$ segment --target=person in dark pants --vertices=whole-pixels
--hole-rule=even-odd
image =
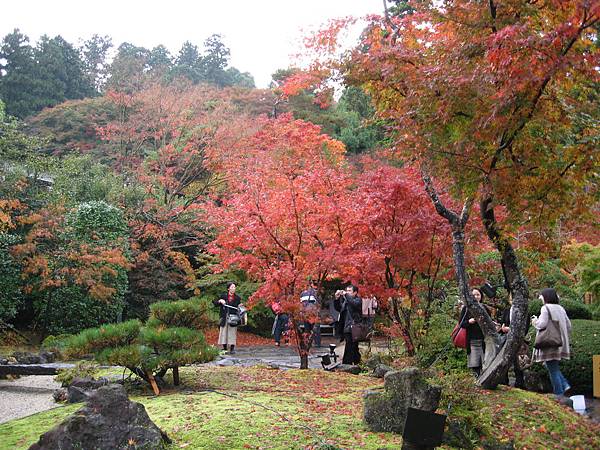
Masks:
[[[318,286],[314,280],[311,280],[307,289],[300,294],[300,300],[305,311],[318,312],[320,311],[320,301],[317,290]],[[314,323],[307,321],[303,323],[304,328],[304,332],[309,333],[314,330],[313,337],[313,342],[316,347],[321,347],[321,341],[320,322]]]
[[[345,348],[342,361],[343,364],[356,364],[360,363],[361,357],[358,346],[358,342],[355,342],[352,338],[351,328],[352,324],[361,322],[362,318],[362,300],[358,295],[358,288],[353,285],[348,285],[344,291],[338,290],[335,294],[334,307],[341,313],[337,325],[337,332],[341,339],[345,341]]]
[[[283,334],[287,331],[289,318],[288,314],[283,312],[280,302],[278,300],[272,304],[272,310],[276,315],[273,326],[272,332],[275,341],[275,345],[279,347],[281,344],[281,338]],[[287,341],[287,337],[285,340]]]

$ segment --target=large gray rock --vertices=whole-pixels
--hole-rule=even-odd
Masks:
[[[357,375],[361,372],[361,370],[360,366],[354,365],[344,364],[340,364],[333,369],[333,371],[338,372],[348,373],[352,374]]]
[[[372,431],[403,433],[408,407],[432,412],[437,409],[441,394],[441,387],[432,385],[425,380],[423,371],[417,368],[412,367],[399,371],[391,371],[386,373],[384,377],[384,391],[368,391],[364,396],[364,413],[363,420]]]
[[[162,448],[164,444],[171,442],[167,435],[160,430],[150,419],[143,405],[130,401],[123,386],[112,384],[100,388],[90,394],[86,405],[77,411],[60,424],[41,436],[38,442],[31,446],[29,450],[47,450],[86,449],[103,450],[141,448],[153,449]]]
[[[75,377],[67,389],[67,403],[74,403],[83,402],[87,400],[89,394],[93,391],[105,385],[109,384],[109,380],[105,378],[101,378],[97,380],[90,377]]]

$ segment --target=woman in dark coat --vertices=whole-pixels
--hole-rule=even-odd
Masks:
[[[235,353],[234,349],[236,344],[237,327],[230,326],[227,322],[227,314],[235,313],[236,311],[226,306],[237,308],[241,305],[241,298],[235,293],[236,287],[235,283],[229,283],[227,287],[227,292],[221,295],[220,298],[214,301],[214,305],[220,308],[219,336],[218,343],[223,346],[223,350],[227,350],[228,345],[230,348],[230,354]]]
[[[471,368],[475,375],[479,376],[482,368],[485,355],[484,335],[475,318],[474,319],[465,306],[463,306],[460,316],[462,318],[461,323],[461,327],[466,329],[467,337],[467,345],[468,367]],[[472,294],[476,301],[481,302],[482,296],[482,292],[478,289],[474,287]]]

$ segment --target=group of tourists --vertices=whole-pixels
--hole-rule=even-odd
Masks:
[[[553,288],[541,290],[539,298],[542,302],[540,317],[532,316],[531,324],[537,331],[535,348],[531,361],[544,363],[550,376],[554,394],[561,396],[569,393],[571,386],[560,370],[559,364],[561,360],[570,358],[569,336],[571,331],[571,323],[564,308],[559,304],[559,296]],[[335,333],[345,344],[342,362],[346,364],[359,364],[361,359],[358,345],[361,340],[366,340],[372,325],[368,318],[372,316],[376,304],[372,298],[363,300],[358,294],[359,288],[350,283],[344,290],[336,290],[332,306],[339,315],[334,323]],[[236,284],[229,283],[226,292],[213,302],[220,308],[219,337],[218,344],[231,354],[235,353],[237,326],[243,321],[241,299],[236,293]],[[459,326],[466,330],[467,365],[476,376],[480,376],[486,354],[486,349],[483,331],[466,306],[463,306],[460,313]],[[308,286],[299,296],[305,316],[314,316],[311,320],[306,320],[299,326],[302,333],[312,334],[316,347],[321,347],[320,321],[313,318],[320,313],[321,303],[316,282],[310,280]],[[279,302],[273,302],[272,307],[275,316],[272,331],[276,346],[280,346],[282,338],[287,339],[289,316]],[[505,335],[509,332],[514,316],[513,304],[496,316],[496,326],[499,333]],[[510,361],[515,375],[515,387],[524,388],[523,366],[518,354]],[[472,289],[472,297],[481,304],[485,293],[493,292],[489,286]],[[492,315],[490,308],[482,303],[488,314]],[[552,337],[548,337],[552,328],[556,328]],[[509,384],[507,373],[505,383]]]
[[[334,323],[335,335],[345,342],[344,352],[342,360],[343,364],[359,364],[361,358],[358,346],[359,342],[366,339],[365,330],[372,328],[372,321],[369,321],[369,316],[365,317],[364,309],[366,305],[369,311],[373,311],[376,304],[371,297],[365,301],[358,295],[358,287],[350,285],[343,290],[336,291],[333,303],[334,308],[337,313],[337,319]],[[229,283],[226,292],[213,302],[220,310],[219,334],[218,343],[226,351],[230,354],[235,354],[238,319],[232,321],[231,317],[240,314],[241,299],[235,292],[237,286],[233,283]],[[312,337],[315,347],[321,347],[321,336],[319,319],[321,304],[316,281],[312,280],[308,283],[307,289],[301,292],[299,300],[302,304],[302,311],[307,319],[300,324],[300,332]],[[271,306],[275,316],[272,331],[276,346],[281,346],[282,337],[287,344],[289,316],[282,306],[280,302],[274,302]]]
[[[536,338],[531,361],[535,363],[544,363],[550,377],[554,394],[558,396],[563,396],[569,393],[571,386],[560,370],[559,364],[561,360],[570,358],[569,336],[571,331],[571,323],[564,308],[559,303],[559,297],[555,289],[549,288],[542,290],[539,295],[542,305],[540,317],[532,316],[530,323],[536,330]],[[478,323],[465,306],[463,306],[460,315],[460,327],[466,329],[466,335],[467,365],[476,376],[480,376],[486,353],[484,335]],[[511,322],[514,317],[514,310],[512,305],[497,316],[496,325],[498,333],[505,335],[510,331]],[[515,374],[515,387],[524,388],[524,381],[523,364],[518,353],[510,362]],[[474,288],[471,293],[476,302],[481,302],[484,296],[483,289],[479,288]],[[492,315],[489,307],[482,304],[489,314]],[[505,381],[508,385],[508,373]]]

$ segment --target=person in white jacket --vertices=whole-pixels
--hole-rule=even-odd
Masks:
[[[561,372],[559,365],[560,361],[564,359],[570,359],[570,352],[569,337],[571,330],[571,323],[564,308],[559,303],[559,298],[557,293],[553,288],[542,289],[539,297],[543,304],[541,310],[540,317],[532,316],[532,325],[539,331],[545,329],[550,319],[559,322],[562,344],[558,347],[553,347],[534,350],[533,358],[534,362],[543,362],[548,370],[553,388],[554,394],[558,396],[567,395],[571,387],[568,381]]]

